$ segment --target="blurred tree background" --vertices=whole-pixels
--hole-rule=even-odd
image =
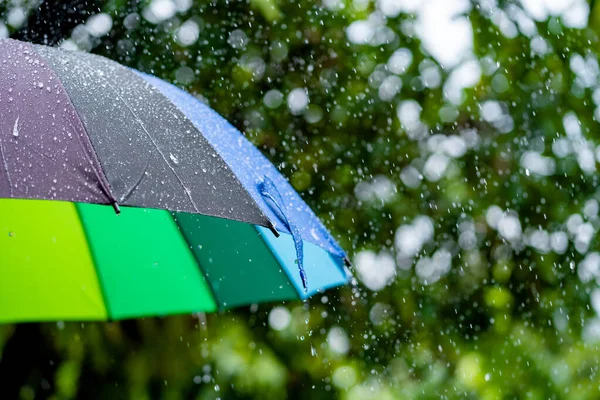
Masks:
[[[4,0],[0,2],[0,35],[97,53],[172,82],[199,97],[231,121],[274,162],[352,255],[356,280],[352,286],[326,292],[303,303],[257,305],[213,315],[180,316],[109,323],[55,323],[0,326],[0,398],[196,399],[273,398],[308,399],[595,399],[600,398],[600,267],[598,165],[600,161],[600,66],[600,4],[583,0],[452,0],[245,0],[129,0],[44,2],[21,0]]]

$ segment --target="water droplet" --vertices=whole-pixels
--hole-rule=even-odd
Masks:
[[[18,116],[17,118],[14,125],[13,130],[13,135],[14,137],[18,137],[19,135],[19,130],[18,126],[19,118]]]
[[[15,235],[15,233],[11,231],[9,231],[8,234],[9,237],[14,237]]]
[[[179,162],[178,158],[174,155],[170,153],[170,158],[173,163],[173,164],[178,165],[179,163]]]

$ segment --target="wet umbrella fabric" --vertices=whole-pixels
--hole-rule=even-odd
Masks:
[[[350,277],[344,265],[345,253],[306,204],[271,163],[227,121],[191,95],[163,81],[95,55],[67,51],[0,38],[0,321],[25,321],[67,319],[87,320],[127,318],[213,310],[260,302],[305,298],[319,291],[346,283]]]

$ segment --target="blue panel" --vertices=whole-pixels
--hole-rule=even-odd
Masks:
[[[258,186],[266,176],[274,182],[285,203],[286,217],[296,225],[304,242],[311,242],[321,247],[340,259],[346,256],[344,252],[312,211],[304,202],[289,183],[278,171],[273,164],[256,149],[238,130],[212,109],[188,93],[160,79],[136,71],[178,107],[202,133],[226,162],[261,208],[265,215],[274,223],[279,231],[290,233],[285,222],[276,215],[259,193]],[[309,281],[311,278],[310,273],[307,273]]]
[[[348,279],[341,264],[341,259],[336,262],[332,256],[319,246],[309,242],[305,242],[304,251],[304,267],[308,280],[307,291],[304,290],[296,262],[296,252],[292,236],[288,234],[283,234],[277,239],[268,229],[261,227],[256,227],[260,234],[282,266],[302,299],[307,298],[322,290],[333,287],[342,285],[348,282]]]

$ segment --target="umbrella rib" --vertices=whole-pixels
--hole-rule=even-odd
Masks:
[[[167,159],[165,155],[158,146],[152,136],[147,130],[139,116],[134,112],[129,105],[110,82],[109,80],[104,77],[103,72],[102,73],[97,74],[113,91],[116,95],[123,103],[127,109],[134,117],[136,121],[140,126],[154,147],[158,152],[166,164],[175,176],[186,194],[190,202],[198,214],[200,211],[197,206],[191,195],[190,190],[186,187],[181,178]],[[86,61],[82,57],[81,61],[87,65],[93,72],[94,68]]]
[[[75,134],[87,160],[90,164],[94,173],[100,184],[101,188],[112,202],[114,208],[116,213],[119,214],[120,212],[118,204],[115,196],[112,192],[110,185],[105,176],[102,176],[100,171],[96,167],[96,163],[102,168],[98,161],[95,163],[88,153],[88,150],[95,151],[92,145],[91,149],[88,149],[83,142],[79,134]],[[69,124],[73,130],[77,133],[77,130],[74,125],[72,121],[68,120]],[[80,122],[85,133],[87,134],[85,127],[82,122]],[[77,113],[77,117],[81,120]],[[90,143],[91,146],[91,140]]]
[[[94,185],[87,180],[84,174],[76,174],[72,173],[67,169],[63,172],[79,180],[83,179],[84,186],[95,191],[99,188],[101,192],[112,205],[117,214],[120,212],[115,195],[113,193],[110,184],[98,159],[94,148],[89,138],[89,134],[86,129],[85,125],[75,106],[69,96],[59,77],[52,70],[52,75],[58,82],[59,92],[63,90],[68,104],[72,110],[75,122],[70,118],[66,117],[66,121],[77,138],[82,153],[94,174],[97,180]],[[33,148],[25,143],[25,146],[33,150],[56,165],[58,165],[58,161],[44,153]],[[46,60],[42,55],[38,53],[34,45],[28,44],[31,51],[43,60]],[[58,101],[53,108],[57,110],[62,107]],[[17,129],[16,122],[15,124],[15,130]],[[65,107],[64,112],[68,111]]]
[[[145,167],[136,183],[121,197],[120,202],[121,203],[125,202],[138,187],[146,176],[146,173],[150,165],[150,160],[149,158],[146,167]]]
[[[184,111],[180,104],[176,101],[166,92],[158,85],[153,81],[157,78],[138,71],[134,71],[144,79],[160,94],[173,104],[183,113],[183,118],[187,120],[193,125],[195,129],[192,134],[206,140],[208,145],[212,147],[215,153],[228,168],[231,174],[237,181],[241,183],[245,192],[249,194],[249,201],[253,203],[260,215],[264,220],[257,224],[267,228],[277,237],[280,235],[271,219],[265,213],[265,208],[254,196],[251,191],[240,178],[238,171],[232,167],[230,161],[223,153],[223,149],[214,142],[214,138],[211,138],[208,134],[194,118],[191,118],[189,113],[200,112],[199,110],[194,111],[192,110]],[[238,159],[246,166],[245,171],[248,171],[254,178],[253,186],[257,184],[261,181],[260,175],[255,170],[257,166],[250,164],[242,157]],[[185,96],[193,99],[192,95],[184,92]],[[180,118],[172,112],[170,113],[176,118]],[[223,129],[229,129],[226,125]],[[242,138],[247,141],[247,139],[242,136]]]

